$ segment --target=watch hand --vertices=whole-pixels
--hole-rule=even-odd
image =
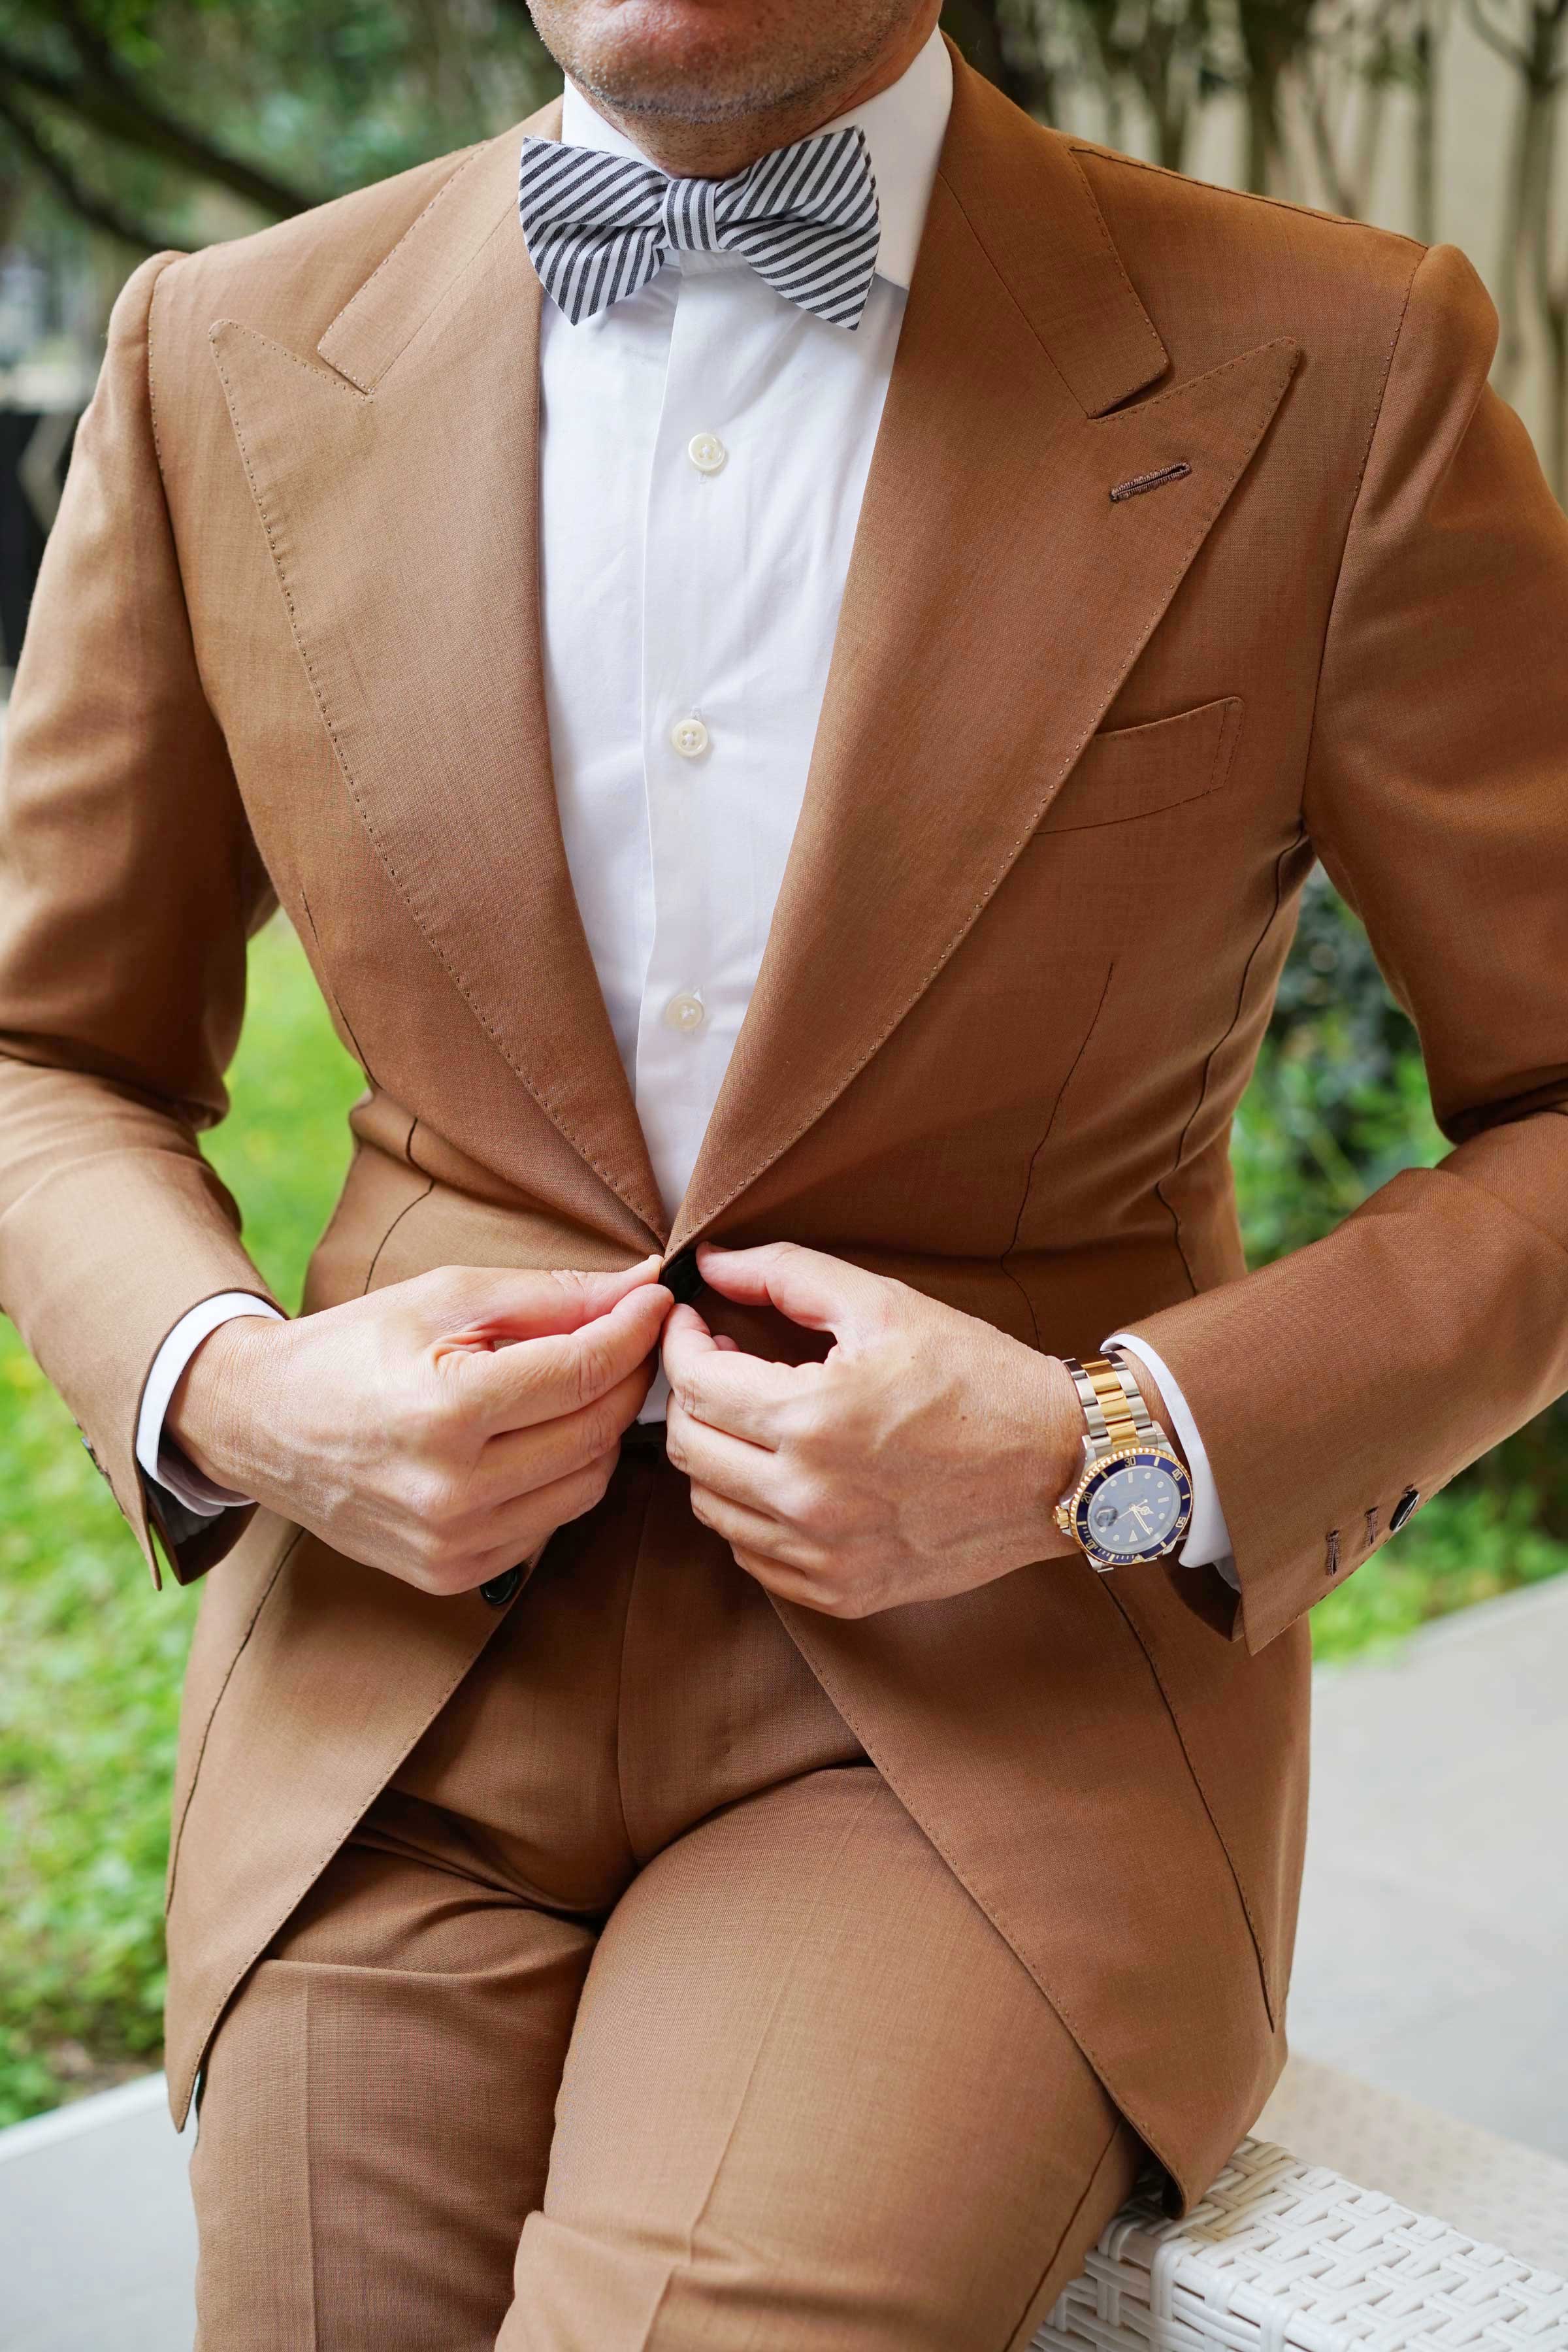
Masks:
[[[1152,1518],[1146,1507],[1141,1504],[1136,1504],[1130,1507],[1130,1515],[1140,1520],[1144,1533],[1152,1532]]]

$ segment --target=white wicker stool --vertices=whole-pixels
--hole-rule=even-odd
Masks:
[[[1153,2199],[1136,2199],[1121,2210],[1034,2340],[1039,2352],[1568,2352],[1568,2283],[1292,2156],[1281,2148],[1249,2138],[1185,2221],[1167,2220]]]

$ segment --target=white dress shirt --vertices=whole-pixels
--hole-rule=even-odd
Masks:
[[[773,293],[742,259],[711,253],[675,255],[641,291],[574,327],[546,299],[541,323],[540,534],[544,672],[556,792],[569,867],[601,986],[668,1213],[684,1192],[752,995],[803,799],[858,515],[951,103],[952,62],[935,33],[900,80],[827,128],[858,123],[869,149],[881,219],[877,271],[863,320],[854,332],[822,320]],[[195,1308],[164,1342],[148,1383],[138,1436],[139,1460],[192,1507],[209,1511],[228,1501],[160,1445],[166,1403],[192,1350],[227,1313],[269,1311],[233,1297]],[[1212,1563],[1230,1549],[1201,1440],[1169,1373],[1148,1349],[1123,1338],[1159,1379],[1192,1469],[1195,1507],[1184,1559]],[[567,84],[561,131],[565,142],[632,155],[640,152]],[[643,1417],[663,1416],[662,1377]]]

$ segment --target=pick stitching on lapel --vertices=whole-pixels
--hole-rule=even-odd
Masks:
[[[963,941],[1046,812],[1163,614],[1266,432],[1300,356],[1283,338],[1128,407],[1118,404],[1162,373],[1168,362],[1065,141],[1037,129],[961,71],[855,545],[805,800],[753,997],[668,1246],[677,1252],[697,1238],[827,1110],[889,1037]],[[1158,497],[1112,502],[1119,481],[1185,466]]]
[[[218,321],[211,337],[238,441],[310,688],[366,833],[437,960],[505,1062],[606,1186],[605,1233],[640,1252],[663,1236],[667,1222],[570,881],[552,772],[542,666],[537,556],[538,322],[541,294],[514,218],[515,140],[510,132],[465,163],[321,340],[332,373],[231,321]],[[556,109],[529,128],[550,130]]]

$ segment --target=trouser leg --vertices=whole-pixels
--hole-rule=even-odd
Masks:
[[[1140,2151],[1081,2054],[1017,1959],[868,1765],[817,1772],[734,1806],[670,1844],[644,1869],[610,1916],[590,1968],[568,2054],[543,2207],[525,2223],[500,2352],[1010,2352],[1027,2337],[1130,2188]]]
[[[199,2229],[198,2352],[489,2352],[508,2304],[519,2231],[542,2192],[560,2069],[594,1939],[591,1928],[529,1906],[417,1856],[353,1844],[337,1857],[237,1996],[209,2053],[192,2177]]]
[[[631,1874],[617,1782],[617,1711],[626,1610],[653,1474],[624,1465],[598,1509],[563,1531],[468,1677],[244,1983],[220,2025],[206,2064],[192,2179],[199,2228],[198,2352],[489,2352],[510,2295],[511,2265],[524,2215],[542,2197],[559,2074],[595,1929]]]
[[[201,2352],[1016,2352],[1127,2189],[1137,2148],[1037,1988],[899,1805],[803,1665],[760,1591],[693,1521],[668,1475],[625,1465],[600,1509],[562,1534],[475,1670],[239,1991],[211,2050],[193,2177],[201,2231]],[[553,2147],[551,2113],[571,2047]]]

